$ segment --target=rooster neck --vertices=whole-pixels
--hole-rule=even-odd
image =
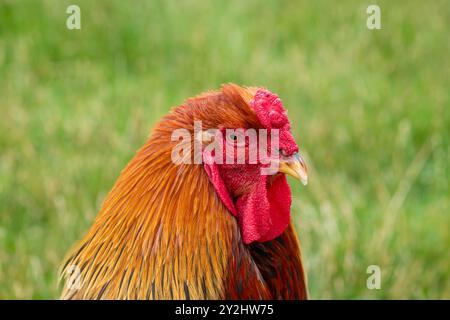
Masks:
[[[85,298],[163,299],[206,298],[219,298],[223,289],[223,282],[233,230],[237,231],[235,222],[217,198],[201,165],[176,165],[171,162],[169,147],[163,147],[160,141],[165,139],[158,135],[158,139],[151,138],[124,169],[105,201],[92,227],[84,238],[68,258],[63,271],[67,271],[72,265],[81,270],[82,289],[72,290],[65,289],[62,297]]]

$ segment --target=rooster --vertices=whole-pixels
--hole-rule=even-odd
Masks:
[[[306,182],[307,170],[291,131],[287,113],[277,95],[265,89],[226,84],[220,90],[208,92],[187,100],[184,104],[175,108],[156,125],[146,143],[137,153],[124,169],[106,199],[90,230],[65,258],[60,277],[66,279],[61,299],[307,299],[307,291],[298,240],[290,219],[291,192],[286,179],[287,174]],[[279,132],[278,155],[278,171],[271,175],[261,175],[262,159],[250,164],[246,155],[244,163],[184,162],[174,163],[173,152],[181,142],[173,139],[173,132],[180,128],[189,133],[192,139],[201,143],[200,158],[206,158],[206,142],[218,137],[204,134],[195,136],[194,121],[201,121],[203,134],[209,129],[265,129],[270,134],[275,128]],[[186,161],[195,157],[188,147],[182,156]],[[248,149],[248,142],[240,145],[232,147]],[[237,140],[234,133],[230,141]]]

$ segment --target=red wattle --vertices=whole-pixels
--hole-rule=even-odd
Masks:
[[[256,241],[261,242],[269,241],[281,235],[288,226],[290,221],[290,208],[292,199],[290,188],[284,175],[278,175],[268,187],[267,180],[270,176],[261,175],[260,180],[252,191],[237,198],[234,203],[227,188],[221,176],[217,165],[213,163],[209,164],[204,163],[204,166],[210,180],[213,185],[216,192],[230,213],[238,219],[242,237],[244,243],[249,244]]]
[[[255,242],[263,242],[272,240],[281,235],[288,226],[290,221],[291,192],[284,175],[278,175],[269,187],[266,186],[266,178],[269,176],[261,176],[261,181],[252,192],[238,198],[236,204],[238,215],[238,219],[241,229],[242,237],[245,244]]]

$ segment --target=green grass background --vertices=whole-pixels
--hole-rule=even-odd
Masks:
[[[0,0],[0,298],[22,298],[45,299],[58,297],[57,270],[64,255],[71,245],[86,232],[120,171],[146,139],[154,123],[173,106],[181,104],[185,98],[232,81],[240,84],[265,86],[278,93],[288,109],[294,132],[310,167],[310,183],[306,188],[290,180],[294,191],[293,218],[298,228],[308,275],[311,299],[344,298],[359,299],[450,298],[450,188],[449,35],[450,7],[448,1],[132,1],[26,1]],[[377,2],[382,10],[382,30],[371,31],[366,28],[366,7]],[[66,30],[66,8],[70,3],[81,6],[81,30]],[[382,272],[381,290],[370,290],[366,288],[367,266],[379,265]]]

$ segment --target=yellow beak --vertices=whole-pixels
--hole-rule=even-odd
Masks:
[[[301,156],[297,153],[291,156],[281,159],[279,166],[279,172],[287,174],[301,181],[303,185],[307,185],[308,180],[307,173],[307,168],[305,163]]]

